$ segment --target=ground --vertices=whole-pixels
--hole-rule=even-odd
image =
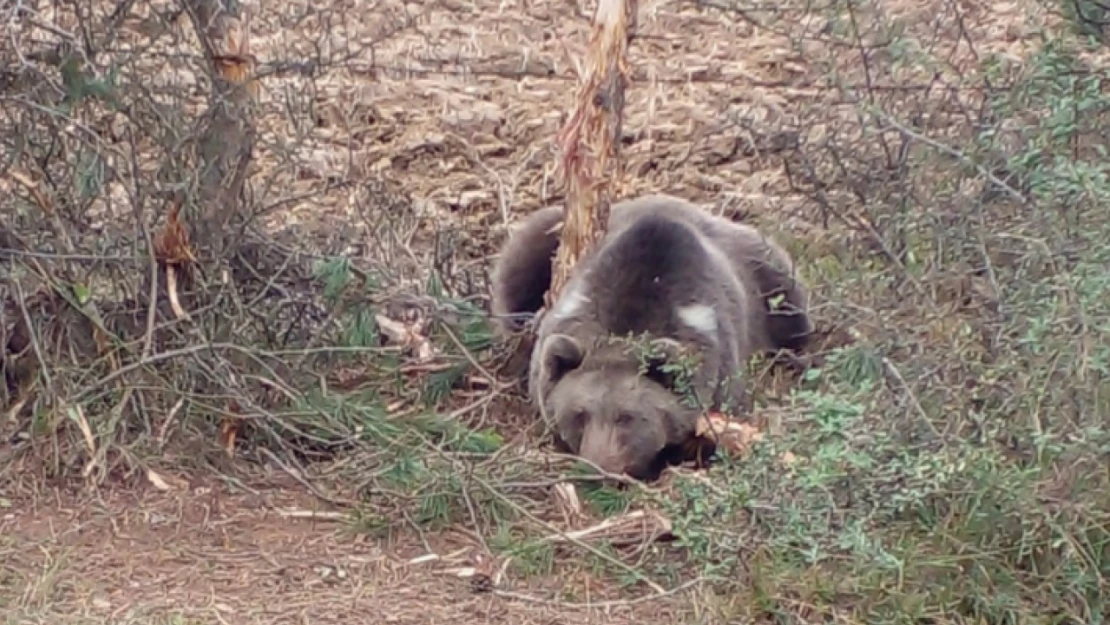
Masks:
[[[592,609],[548,605],[541,595],[522,593],[512,598],[472,592],[469,581],[451,572],[468,564],[468,554],[475,541],[456,531],[421,537],[404,533],[385,544],[352,532],[339,515],[329,515],[291,479],[258,479],[233,494],[225,481],[208,478],[167,493],[154,488],[106,488],[93,495],[65,490],[44,490],[11,498],[5,493],[0,523],[0,602],[4,609],[4,623],[110,623],[155,625],[215,623],[394,623],[398,625],[471,622],[519,624],[625,623],[648,622],[672,611],[675,598],[653,599],[635,606],[624,599]],[[440,555],[441,560],[410,562],[428,554]]]
[[[813,314],[823,338],[806,378],[762,382],[758,423],[785,446],[744,466],[687,474],[652,490],[632,508],[666,514],[678,540],[596,552],[543,545],[553,531],[594,526],[605,514],[570,521],[550,499],[557,472],[536,458],[535,415],[517,389],[497,384],[486,359],[429,404],[449,422],[495,430],[507,451],[490,454],[398,436],[399,450],[352,428],[422,417],[423,386],[443,362],[404,364],[401,388],[386,409],[334,407],[336,437],[360,441],[315,465],[268,438],[230,443],[204,415],[187,424],[172,378],[134,377],[153,418],[122,426],[101,414],[57,417],[55,438],[14,417],[0,422],[0,610],[4,623],[240,624],[271,623],[695,623],[750,622],[1019,623],[1048,612],[1086,623],[1100,609],[1093,590],[1110,571],[1100,528],[1108,527],[1105,465],[1105,382],[1104,259],[1070,238],[1097,231],[1083,211],[1104,199],[1105,171],[1078,155],[1101,135],[1067,111],[1107,112],[1076,95],[1086,82],[1046,88],[1031,77],[1064,75],[1037,48],[1061,17],[1040,3],[928,0],[835,2],[824,5],[641,1],[624,129],[625,180],[613,181],[615,196],[668,192],[761,227],[791,249],[814,292]],[[401,292],[435,274],[452,297],[486,307],[488,268],[511,221],[561,197],[554,138],[570,113],[592,2],[337,0],[312,4],[253,3],[248,38],[262,75],[250,196],[269,235],[320,259],[341,255]],[[138,2],[118,32],[119,79],[181,134],[206,105],[200,59],[186,15],[175,15],[165,49],[145,46],[172,3]],[[160,180],[177,147],[174,132],[129,135],[122,115],[90,115],[57,131],[116,156],[130,149],[157,155],[129,163],[143,181]],[[88,204],[73,200],[75,257],[107,255],[98,239],[134,188],[106,184]],[[64,8],[51,7],[27,24],[21,52],[81,26]],[[298,391],[344,397],[369,384],[365,370],[347,366]],[[25,201],[11,224],[0,214],[0,233],[40,233],[44,219]],[[310,430],[307,400],[295,410],[251,413],[258,430],[284,418]],[[60,189],[92,184],[81,152]],[[82,479],[86,455],[112,459],[114,470]],[[54,376],[88,388],[81,366]],[[632,568],[647,571],[658,587],[626,579]],[[21,188],[0,177],[0,203]],[[623,491],[605,501],[620,512],[631,497]],[[37,430],[34,450],[10,433]],[[1105,64],[1104,52],[1086,49],[1075,57]],[[162,206],[147,206],[151,224],[162,224]]]

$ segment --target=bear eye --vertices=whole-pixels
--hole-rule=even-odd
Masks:
[[[617,425],[624,426],[631,425],[635,421],[635,417],[629,413],[620,413],[616,420]]]
[[[587,412],[583,410],[575,413],[573,417],[573,422],[577,428],[583,428],[588,420],[589,416]]]

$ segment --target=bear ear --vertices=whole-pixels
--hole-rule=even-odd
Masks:
[[[579,341],[569,335],[563,334],[555,334],[550,336],[544,341],[542,349],[542,365],[549,383],[555,384],[571,371],[579,367],[584,359],[584,351]]]

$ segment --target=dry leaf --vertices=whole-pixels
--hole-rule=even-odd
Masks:
[[[166,288],[172,310],[177,319],[185,319],[188,315],[182,306],[178,294],[176,272],[173,266],[171,265],[166,267],[166,277],[167,283]]]
[[[49,214],[53,214],[52,205],[37,183],[28,175],[18,169],[13,167],[8,172],[9,176],[23,186],[32,197],[35,204],[44,212]]]
[[[239,429],[240,423],[239,419],[232,417],[224,417],[221,421],[219,430],[218,439],[219,445],[231,457],[234,453],[234,449]],[[232,401],[231,411],[238,413],[238,406],[237,402]]]
[[[166,482],[164,478],[154,471],[148,468],[146,475],[151,484],[156,488],[162,491],[167,491],[171,490],[171,486]]]
[[[94,607],[100,610],[107,610],[111,608],[111,604],[109,600],[98,596],[93,599],[92,603]]]
[[[64,406],[68,415],[78,426],[84,438],[89,454],[90,458],[95,458],[97,455],[97,447],[95,442],[95,438],[92,433],[91,428],[84,414],[83,409],[80,405],[73,406]]]
[[[180,201],[173,203],[168,213],[166,223],[160,232],[155,236],[154,245],[155,256],[159,261],[168,265],[182,265],[188,263],[195,262],[196,258],[191,249],[189,241],[189,235],[180,218]]]
[[[179,300],[177,285],[177,275],[174,266],[195,262],[196,258],[190,246],[188,231],[180,220],[180,201],[176,201],[170,208],[165,226],[156,235],[154,241],[154,249],[155,257],[166,266],[166,288],[172,311],[178,319],[183,319],[188,316]]]
[[[725,449],[729,454],[740,455],[746,453],[753,444],[763,438],[763,433],[757,428],[749,424],[733,420],[720,412],[710,412],[710,413],[699,416],[695,428],[695,436],[713,441],[721,449]]]
[[[492,591],[495,585],[494,577],[496,573],[497,565],[497,560],[490,554],[474,549],[469,556],[474,570],[470,580],[471,587],[471,591],[477,593],[482,593]]]
[[[457,567],[455,568],[444,569],[444,573],[450,574],[463,579],[473,579],[477,574],[475,567]]]

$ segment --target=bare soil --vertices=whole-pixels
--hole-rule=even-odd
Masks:
[[[675,617],[683,602],[681,594],[637,603],[624,600],[601,602],[605,595],[619,595],[619,591],[581,576],[544,582],[524,582],[510,596],[478,591],[453,571],[466,566],[475,541],[461,531],[420,536],[400,528],[390,540],[381,542],[368,538],[319,508],[291,479],[261,478],[239,488],[207,477],[167,492],[152,488],[104,488],[93,494],[51,489],[4,497],[0,517],[0,599],[8,623],[383,623],[398,624],[471,623],[541,624],[661,622]],[[600,606],[552,605],[540,598],[562,583],[595,592]],[[430,553],[443,558],[428,561]]]

